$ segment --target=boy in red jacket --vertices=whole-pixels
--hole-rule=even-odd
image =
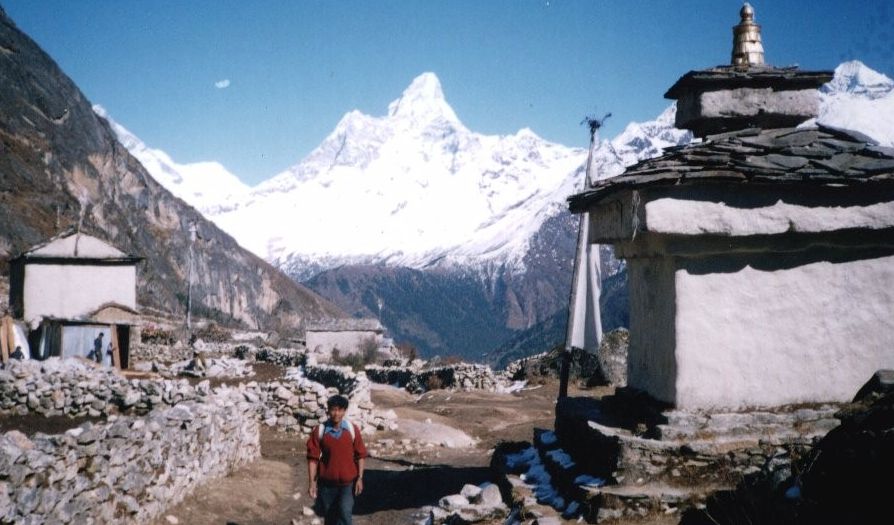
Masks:
[[[327,406],[328,420],[314,429],[307,442],[309,493],[323,513],[326,525],[351,525],[354,496],[361,494],[363,487],[363,474],[367,452],[358,427],[344,419],[348,404],[347,397],[336,395],[328,399]]]

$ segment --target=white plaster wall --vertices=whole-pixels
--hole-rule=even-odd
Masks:
[[[894,256],[840,263],[815,262],[789,269],[762,271],[747,266],[737,272],[697,275],[682,269],[676,270],[676,358],[677,364],[676,405],[681,408],[737,408],[779,405],[806,402],[849,401],[878,368],[894,368]]]
[[[376,340],[377,344],[381,341],[381,337],[374,332],[366,331],[352,331],[326,332],[308,331],[306,334],[306,345],[309,350],[314,351],[320,351],[328,354],[335,348],[339,349],[341,355],[358,352],[363,341],[367,338],[372,337]]]
[[[668,198],[658,198],[645,204],[646,229],[652,233],[693,234],[714,234],[738,236],[765,234],[780,234],[790,232],[826,232],[851,228],[881,229],[894,226],[894,201],[868,205],[836,206],[805,206],[778,201],[771,205],[758,208],[744,208],[730,206],[723,202],[705,201]]]
[[[25,265],[24,287],[24,318],[32,327],[45,316],[67,319],[77,319],[94,311],[104,303],[113,302],[136,309],[136,267],[131,265],[115,266],[29,264]]]

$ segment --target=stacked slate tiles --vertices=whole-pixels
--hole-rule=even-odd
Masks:
[[[815,127],[770,129],[752,128],[708,136],[700,143],[667,149],[661,157],[644,161],[629,168],[623,175],[599,181],[593,189],[569,198],[573,211],[581,211],[588,204],[599,201],[624,188],[717,181],[763,184],[802,184],[855,186],[869,182],[894,184],[894,149],[867,143],[865,137],[819,126]]]

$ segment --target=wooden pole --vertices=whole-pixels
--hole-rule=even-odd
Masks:
[[[5,363],[9,361],[10,355],[10,350],[8,346],[8,317],[3,317],[0,323],[0,358],[2,358],[2,362]]]
[[[117,325],[110,325],[111,336],[110,339],[112,347],[112,361],[114,368],[121,369],[120,355],[119,350],[119,345],[117,333]]]
[[[14,351],[16,347],[15,338],[15,329],[13,320],[11,316],[6,316],[7,323],[8,325],[7,329],[8,345],[10,351]]]

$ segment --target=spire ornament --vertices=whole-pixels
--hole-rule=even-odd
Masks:
[[[754,23],[754,8],[746,1],[740,11],[741,22],[733,28],[734,40],[733,38],[732,65],[738,67],[747,68],[751,66],[764,65],[764,52],[761,40],[760,25]]]

